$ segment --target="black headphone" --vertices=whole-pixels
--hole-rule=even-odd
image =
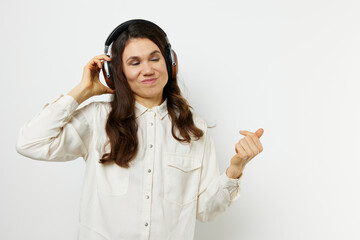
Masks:
[[[160,27],[153,23],[149,21],[141,19],[134,19],[125,22],[116,27],[110,34],[106,40],[105,45],[104,54],[109,56],[108,53],[109,47],[114,40],[116,40],[119,35],[126,30],[127,30],[130,25],[136,23],[141,23],[150,24],[156,27],[161,30],[164,34],[167,42],[167,45],[165,51],[165,59],[168,73],[169,77],[169,80],[176,78],[178,66],[176,53],[172,50],[171,46],[166,34]],[[112,76],[111,66],[111,62],[104,61],[103,70],[104,77],[107,84],[111,89],[115,89],[115,88]]]

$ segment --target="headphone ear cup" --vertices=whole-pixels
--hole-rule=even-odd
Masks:
[[[171,64],[172,63],[171,58],[170,50],[168,46],[165,50],[165,60],[168,73],[169,80],[171,80],[173,77],[173,72]]]
[[[172,78],[175,79],[177,75],[178,71],[178,63],[177,56],[174,50],[172,50],[174,57],[175,63],[175,67],[174,65],[170,66],[172,67]]]
[[[178,69],[177,56],[175,52],[176,51],[174,51],[168,47],[166,49],[166,67],[167,65],[168,74],[170,79],[175,79],[177,75]],[[172,51],[172,52],[174,56],[175,65],[172,64],[172,59],[171,55],[172,55],[170,51]]]
[[[111,69],[111,63],[107,61],[104,61],[104,63],[102,67],[102,70],[105,81],[109,88],[110,88],[114,90],[115,88],[113,80],[113,75]],[[109,79],[107,76],[107,72],[110,76]],[[107,67],[104,66],[107,65]],[[106,70],[107,68],[108,72]]]

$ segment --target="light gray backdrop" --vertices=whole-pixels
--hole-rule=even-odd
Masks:
[[[241,129],[254,131],[261,127],[265,130],[262,140],[264,151],[250,162],[243,175],[241,198],[213,222],[197,224],[195,239],[200,240],[277,240],[360,239],[360,164],[359,85],[360,71],[360,1],[332,0],[313,0],[291,1],[286,0],[222,1],[207,0],[195,1],[79,1],[18,0],[0,2],[0,46],[1,112],[0,211],[0,239],[13,240],[31,239],[44,240],[71,240],[77,228],[80,194],[84,169],[83,159],[62,163],[52,163],[30,160],[16,153],[15,145],[19,128],[39,112],[44,105],[71,90],[81,79],[83,67],[93,57],[102,53],[106,37],[121,22],[134,18],[144,18],[155,22],[166,31],[179,59],[180,83],[185,95],[196,112],[216,127],[210,131],[214,138],[221,172],[225,171],[234,152],[234,145],[242,136],[237,132]]]

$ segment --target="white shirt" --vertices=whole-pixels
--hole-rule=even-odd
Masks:
[[[109,140],[105,131],[106,120],[111,109],[110,102],[93,102],[77,110],[78,104],[76,100],[69,95],[61,96],[52,103],[44,105],[43,110],[21,128],[16,148],[18,152],[25,156],[33,159],[51,161],[68,161],[83,157],[86,165],[80,203],[79,230],[77,240],[137,240],[142,239],[163,240],[189,240],[193,239],[196,219],[202,222],[210,221],[227,208],[239,197],[239,189],[240,179],[233,179],[228,177],[225,172],[220,175],[213,140],[208,134],[206,122],[194,114],[194,121],[197,127],[204,131],[204,136],[197,141],[193,141],[189,144],[181,143],[174,139],[171,133],[171,120],[167,112],[166,100],[159,106],[148,109],[137,102],[135,112],[138,123],[138,130],[139,150],[129,169],[122,168],[115,164],[105,165],[99,163],[99,159],[110,150],[110,145],[105,143]]]

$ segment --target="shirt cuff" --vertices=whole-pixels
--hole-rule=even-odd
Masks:
[[[79,105],[77,101],[71,96],[69,95],[65,95],[61,94],[58,98],[51,103],[52,104],[56,103],[62,105],[64,109],[65,109],[68,114],[69,115],[70,115],[77,109]],[[49,104],[48,102],[43,108],[43,109],[50,105]]]
[[[229,178],[226,173],[226,170],[220,177],[220,185],[229,192],[230,196],[230,201],[229,205],[230,207],[231,202],[236,200],[240,195],[240,189],[241,177],[238,179]]]

